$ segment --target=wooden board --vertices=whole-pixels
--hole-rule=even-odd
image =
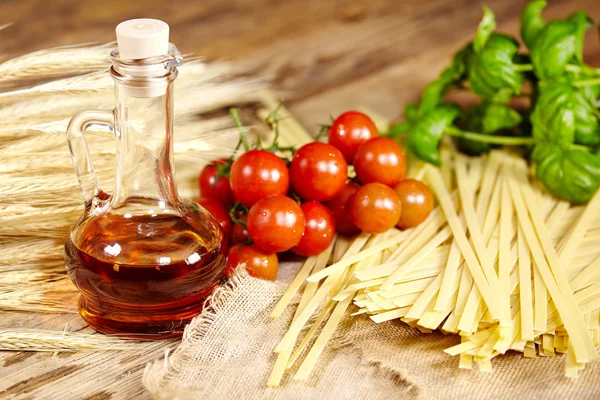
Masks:
[[[480,1],[462,0],[401,1],[393,0],[289,0],[283,1],[251,0],[158,1],[131,2],[116,0],[98,2],[69,0],[5,0],[0,5],[0,23],[13,22],[12,26],[0,33],[0,59],[50,47],[93,41],[106,42],[114,40],[114,27],[122,20],[144,16],[163,19],[171,25],[171,39],[183,52],[206,57],[207,61],[230,60],[246,65],[253,73],[272,78],[276,89],[281,89],[288,108],[312,132],[318,132],[317,124],[329,121],[329,115],[362,105],[375,109],[388,118],[398,118],[405,103],[417,100],[421,89],[430,80],[436,77],[454,52],[473,36],[481,15]],[[163,343],[143,345],[135,354],[110,353],[86,353],[61,355],[5,352],[0,355],[0,398],[80,398],[95,399],[146,398],[140,379],[145,363],[163,355],[164,348],[175,345]],[[22,313],[1,313],[0,329],[10,327],[41,328],[62,330],[68,322],[73,331],[84,327],[77,314],[42,315]],[[519,15],[526,1],[492,0],[485,2],[495,11],[500,31],[518,35]],[[564,15],[579,9],[586,9],[595,21],[600,20],[600,2],[587,0],[552,1],[544,15],[550,18]],[[585,48],[586,62],[600,66],[600,47],[595,29],[588,32]],[[105,368],[108,359],[112,368]]]

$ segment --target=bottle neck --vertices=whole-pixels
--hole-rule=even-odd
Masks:
[[[117,167],[115,185],[111,202],[112,208],[139,203],[160,209],[165,209],[176,203],[178,197],[174,178],[173,161],[173,124],[172,120],[173,102],[173,81],[166,83],[164,90],[141,97],[139,91],[134,91],[119,82],[115,84],[117,106],[115,110],[115,134],[117,138]]]

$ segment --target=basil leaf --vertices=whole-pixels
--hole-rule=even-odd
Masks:
[[[600,184],[600,160],[587,150],[579,149],[566,149],[552,143],[542,143],[535,146],[532,157],[536,163],[536,176],[551,191],[560,198],[576,203],[585,203],[593,196]]]
[[[408,134],[407,143],[408,147],[421,159],[432,164],[439,166],[441,163],[438,148],[439,143],[445,131],[452,123],[460,113],[460,109],[454,105],[442,104],[434,110],[426,115],[414,125],[412,131]]]
[[[467,70],[468,80],[471,90],[484,99],[490,99],[494,98],[499,90],[505,89],[505,94],[509,89],[511,93],[519,93],[524,80],[524,75],[514,69],[514,59],[518,48],[518,44],[514,38],[504,35],[496,33],[492,33],[485,45],[478,53],[472,51],[469,55],[467,66]]]
[[[600,97],[600,85],[596,86],[588,86],[581,88],[579,88],[579,90],[589,103],[592,105],[596,104],[596,103]]]
[[[521,18],[521,36],[527,47],[531,49],[539,33],[545,27],[545,22],[541,15],[543,10],[548,3],[544,0],[536,0],[528,3],[524,9]]]
[[[586,95],[566,82],[553,82],[542,85],[532,118],[534,137],[539,134],[543,137],[551,134],[552,138],[548,140],[565,146],[574,142],[580,144],[591,146],[600,144],[600,129],[594,108]],[[572,125],[565,118],[572,119]],[[572,128],[572,135],[568,133]],[[542,133],[547,131],[552,133]]]
[[[469,43],[454,55],[452,65],[452,69],[455,74],[454,78],[456,82],[457,81],[464,79],[466,75],[468,58],[469,58],[470,54],[473,50],[472,43]]]
[[[518,112],[511,108],[500,104],[488,104],[486,106],[484,115],[482,121],[482,132],[487,134],[496,132],[500,130],[512,128],[516,127],[521,123],[522,119],[521,115]]]
[[[496,28],[495,16],[491,9],[484,5],[483,8],[483,17],[478,27],[477,32],[475,38],[473,42],[473,48],[475,52],[479,52],[485,45],[487,41],[492,33]]]
[[[567,64],[574,60],[581,62],[582,58],[583,41],[585,32],[590,25],[590,20],[586,13],[579,12],[574,14],[567,20],[554,20],[545,25],[536,38],[530,49],[531,60],[533,65],[535,74],[541,79],[556,78],[565,74]]]
[[[507,88],[502,88],[497,91],[493,96],[489,98],[490,102],[498,104],[507,104],[511,101],[513,94],[513,89],[506,87]]]
[[[470,108],[467,115],[465,126],[466,130],[473,132],[481,132],[485,134],[494,134],[504,130],[514,128],[520,124],[522,120],[521,116],[518,112],[511,108],[503,105],[484,102]],[[479,155],[488,152],[494,147],[487,143],[473,141],[463,138],[455,138],[455,141],[460,151],[472,155]]]
[[[571,15],[568,19],[570,22],[574,23],[576,27],[575,34],[575,57],[579,63],[583,63],[583,48],[585,36],[585,31],[593,26],[593,22],[587,13],[582,11],[578,11]]]
[[[419,120],[420,116],[420,113],[418,107],[414,104],[407,104],[404,109],[404,115],[408,122],[413,123],[414,123]]]
[[[532,125],[532,134],[538,143],[552,143],[562,148],[568,148],[574,141],[574,134],[575,120],[573,111],[566,109],[554,108],[554,112],[547,108],[536,107],[530,118]]]
[[[590,105],[594,106],[600,97],[600,85],[595,85],[591,86],[586,86],[577,88],[580,93],[585,97],[587,101]],[[577,72],[569,72],[565,79],[566,82],[591,79],[597,78],[597,76],[593,75],[586,71],[579,71]]]

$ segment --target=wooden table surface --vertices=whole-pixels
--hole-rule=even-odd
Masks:
[[[463,0],[328,0],[212,0],[148,1],[4,0],[0,2],[0,24],[13,23],[0,37],[0,55],[2,59],[44,48],[88,42],[108,42],[114,40],[114,28],[121,21],[132,18],[149,17],[165,20],[171,27],[171,40],[183,52],[205,57],[207,61],[226,60],[244,64],[251,73],[271,78],[275,88],[283,91],[287,106],[308,129],[317,132],[317,124],[336,114],[360,104],[376,110],[390,118],[398,117],[405,103],[417,100],[421,89],[430,80],[435,78],[454,52],[473,36],[482,13],[479,1]],[[102,367],[107,355],[90,353],[60,355],[24,353],[0,353],[0,398],[86,398],[90,399],[145,398],[140,378],[145,362],[159,357],[163,351],[160,346],[148,344],[142,351],[121,361],[119,371],[108,371]],[[27,317],[4,312],[0,317],[0,328],[10,323],[13,327],[60,329],[69,321],[74,328],[81,324],[77,316]],[[495,12],[500,31],[518,35],[520,13],[526,0],[493,0],[486,2]],[[549,18],[563,16],[577,9],[586,9],[595,21],[600,21],[600,0],[574,0],[570,1],[552,1],[545,14]],[[600,49],[597,26],[586,37],[585,60],[592,65],[600,65]]]

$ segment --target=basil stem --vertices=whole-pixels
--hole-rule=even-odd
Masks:
[[[578,65],[568,64],[566,67],[566,71],[574,73],[584,73],[594,75],[600,75],[600,69],[599,69],[585,65]]]
[[[516,64],[512,67],[515,71],[524,72],[529,71],[533,71],[533,65],[531,64]]]
[[[453,126],[446,127],[445,133],[451,136],[462,138],[478,142],[501,145],[512,145],[516,146],[523,145],[531,145],[535,143],[535,139],[531,137],[521,137],[503,136],[489,135],[465,131]]]
[[[585,80],[575,81],[572,82],[573,86],[578,87],[582,87],[595,86],[600,85],[600,77],[598,78],[589,79]]]

